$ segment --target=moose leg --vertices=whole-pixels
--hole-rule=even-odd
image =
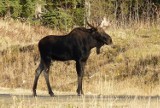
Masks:
[[[44,69],[44,65],[42,61],[42,59],[37,69],[36,70],[34,82],[33,87],[33,96],[37,96],[36,91],[37,87],[37,83],[40,75],[41,73]]]
[[[84,72],[84,68],[85,62],[79,61],[77,61],[76,64],[76,69],[78,77],[78,85],[77,92],[79,97],[81,94],[83,94],[82,85],[83,76]]]
[[[47,64],[45,68],[44,75],[48,89],[48,91],[50,95],[50,96],[54,96],[54,93],[52,91],[49,80],[49,74],[50,62],[48,63]]]

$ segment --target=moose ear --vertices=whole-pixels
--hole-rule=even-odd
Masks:
[[[92,34],[96,32],[98,30],[95,28],[91,28],[90,30],[90,34],[91,32]]]
[[[97,31],[97,28],[91,28],[92,33],[93,32]]]

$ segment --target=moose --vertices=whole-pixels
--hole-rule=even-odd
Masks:
[[[45,79],[48,89],[50,96],[54,96],[54,94],[52,91],[49,80],[49,71],[51,63],[51,61],[56,61],[54,60],[61,61],[74,60],[76,63],[76,70],[78,78],[78,83],[77,92],[78,96],[83,95],[82,84],[83,77],[84,73],[84,68],[91,51],[92,48],[96,48],[96,53],[99,54],[100,52],[100,48],[104,45],[111,45],[112,43],[112,38],[106,33],[105,32],[103,28],[99,26],[95,27],[92,25],[88,23],[88,20],[87,23],[90,28],[80,27],[74,28],[71,32],[66,35],[58,36],[60,35],[49,35],[43,38],[39,41],[38,45],[40,56],[40,63],[37,69],[36,70],[34,82],[33,87],[33,96],[37,96],[36,90],[39,77],[42,72],[43,71]]]

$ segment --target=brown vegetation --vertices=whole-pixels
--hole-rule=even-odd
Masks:
[[[101,54],[97,56],[94,49],[87,63],[85,76],[84,81],[84,90],[92,93],[101,94],[114,94],[118,95],[122,94],[137,95],[159,95],[160,85],[160,42],[160,27],[156,26],[147,26],[144,24],[138,24],[140,25],[133,26],[129,28],[121,28],[117,29],[114,25],[106,31],[112,36],[114,44],[114,49],[106,46],[101,49]],[[33,82],[34,78],[35,70],[39,62],[39,55],[37,49],[37,43],[40,39],[46,35],[51,34],[59,34],[59,32],[52,30],[39,26],[31,26],[30,24],[13,21],[4,21],[0,20],[0,57],[0,69],[1,73],[0,78],[0,87],[19,88],[31,89]],[[51,84],[54,90],[59,91],[76,91],[76,86],[77,80],[75,68],[73,61],[68,62],[55,62],[53,66],[51,66],[50,79]],[[42,74],[39,80],[38,89],[46,89],[46,85]]]

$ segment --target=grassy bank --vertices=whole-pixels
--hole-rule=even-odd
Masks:
[[[114,47],[104,46],[101,50],[101,55],[96,55],[94,48],[87,63],[86,68],[84,80],[84,91],[88,93],[100,94],[129,95],[160,95],[160,42],[160,27],[156,26],[150,27],[146,25],[139,25],[128,28],[122,28],[110,27],[107,31],[108,35],[109,33],[113,39]],[[60,34],[59,32],[39,26],[32,26],[28,23],[21,23],[17,21],[4,21],[0,20],[0,57],[1,55],[0,62],[1,63],[0,68],[1,73],[0,76],[0,87],[18,88],[22,88],[31,89],[33,83],[35,71],[38,65],[39,61],[39,55],[37,49],[37,42],[43,37],[49,34]],[[77,78],[75,68],[75,61],[70,61],[68,62],[54,62],[51,67],[50,76],[50,81],[53,89],[57,91],[76,91],[77,83]],[[39,80],[38,89],[47,90],[46,84],[42,74]]]

